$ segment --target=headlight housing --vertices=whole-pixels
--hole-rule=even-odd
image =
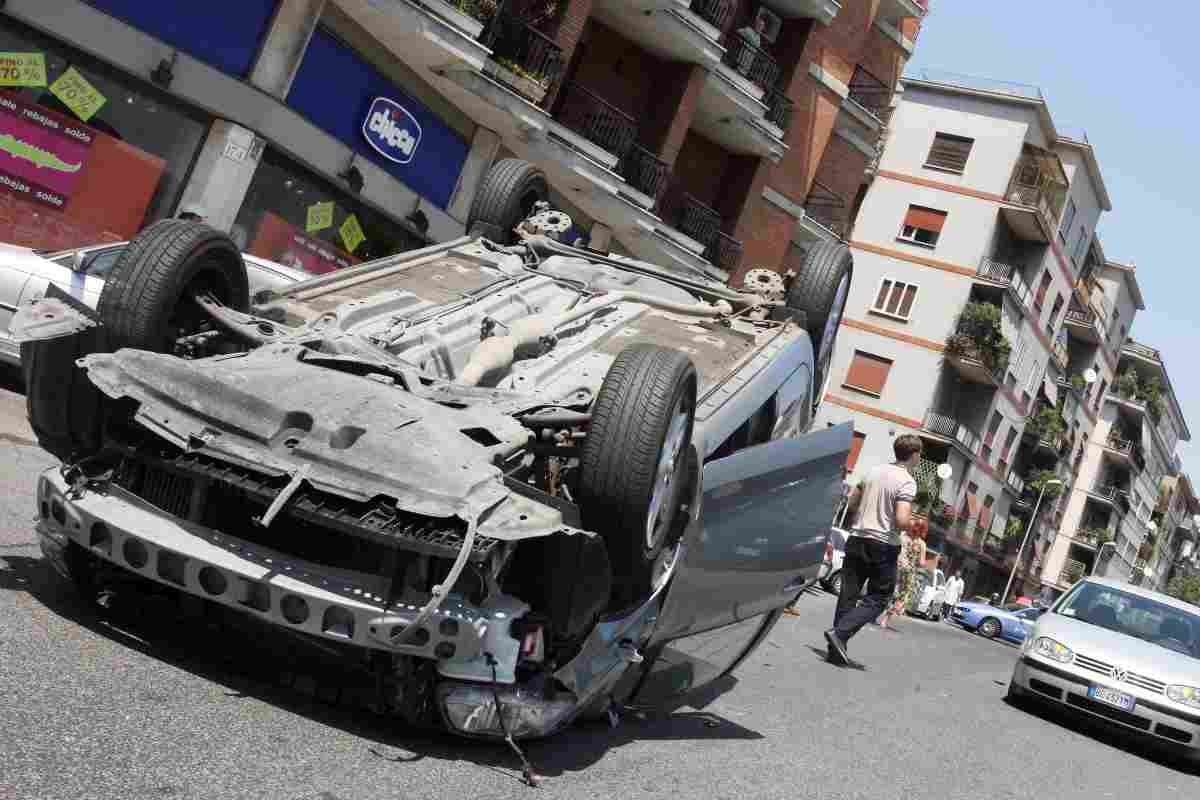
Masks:
[[[574,696],[562,691],[553,701],[529,690],[515,687],[494,688],[486,685],[470,685],[459,683],[443,683],[437,688],[445,720],[455,729],[465,734],[477,736],[503,737],[506,727],[514,739],[543,736],[555,730],[577,709]],[[502,722],[498,714],[495,701],[498,694],[504,718]]]
[[[1167,697],[1174,701],[1193,708],[1200,708],[1200,688],[1184,685],[1167,685],[1165,692]]]
[[[1037,638],[1033,645],[1032,650],[1038,655],[1063,663],[1067,663],[1073,660],[1075,655],[1073,651],[1061,643],[1049,637],[1042,636]]]

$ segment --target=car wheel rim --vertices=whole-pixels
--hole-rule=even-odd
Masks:
[[[818,397],[823,397],[829,383],[829,367],[832,360],[834,347],[849,288],[850,278],[849,273],[844,273],[839,282],[833,304],[823,330],[818,356],[818,368],[822,377],[822,383]]]
[[[660,543],[672,519],[674,510],[672,500],[676,492],[682,453],[688,425],[689,415],[685,396],[681,395],[675,407],[655,472],[654,486],[645,529],[645,545],[648,552],[655,550]]]

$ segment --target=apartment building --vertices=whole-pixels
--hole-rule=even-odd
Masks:
[[[1182,472],[1176,448],[1179,441],[1190,441],[1190,433],[1159,351],[1128,339],[1123,345],[1116,380],[1096,402],[1098,417],[1091,434],[1078,450],[1074,487],[1064,506],[1058,534],[1043,565],[1042,584],[1062,592],[1083,574],[1094,572],[1161,589],[1165,586],[1183,543],[1192,539],[1193,516],[1199,509],[1189,478]]]
[[[889,458],[894,436],[917,432],[927,443],[918,508],[930,517],[931,544],[953,569],[963,570],[973,593],[1001,591],[1036,506],[1038,533],[1020,565],[1021,590],[1036,591],[1045,551],[1041,529],[1054,529],[1063,488],[1072,484],[1072,457],[1099,414],[1097,400],[1114,384],[1121,342],[1140,300],[1125,288],[1105,300],[1112,282],[1095,229],[1101,213],[1112,208],[1094,152],[1085,135],[1058,130],[1042,93],[1035,87],[969,78],[928,74],[903,81],[903,93],[893,112],[887,141],[861,203],[851,238],[856,271],[820,420],[831,424],[853,419],[856,433],[850,468],[855,473]],[[940,481],[933,471],[941,462],[951,465],[952,477]]]
[[[797,246],[844,234],[865,167],[877,156],[876,144],[898,79],[911,53],[925,7],[923,0],[554,0],[330,0],[419,79],[479,126],[472,140],[471,176],[508,153],[531,160],[546,169],[555,202],[571,214],[594,248],[657,262],[678,264],[735,281],[751,267],[787,269]]]

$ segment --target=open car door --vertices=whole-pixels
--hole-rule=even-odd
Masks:
[[[698,688],[730,671],[765,633],[781,611],[817,575],[835,510],[842,497],[842,470],[851,448],[853,425],[847,424],[753,446],[706,464],[703,470],[703,496],[700,518],[687,532],[682,564],[678,564],[647,652],[653,659],[634,699],[639,703],[659,703]]]

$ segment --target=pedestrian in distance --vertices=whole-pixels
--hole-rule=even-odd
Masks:
[[[911,472],[921,460],[922,442],[916,435],[906,434],[897,437],[893,443],[895,462],[873,467],[851,493],[848,501],[854,521],[845,548],[842,572],[843,579],[832,628],[825,632],[829,662],[844,666],[850,664],[847,647],[850,640],[864,626],[882,613],[895,592],[901,534],[910,528],[912,505],[918,487]],[[856,602],[865,589],[861,602]]]
[[[879,626],[886,630],[895,630],[888,622],[894,616],[901,616],[909,610],[916,597],[919,573],[926,560],[926,546],[927,524],[922,518],[912,519],[909,531],[902,532],[897,567],[897,576],[894,600],[885,610],[879,620]]]
[[[945,601],[943,605],[941,617],[942,621],[947,621],[953,608],[961,598],[964,590],[964,583],[958,572],[955,572],[947,583],[945,591]]]

